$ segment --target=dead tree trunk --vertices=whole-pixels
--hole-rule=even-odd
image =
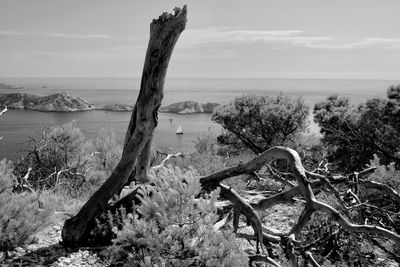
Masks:
[[[186,5],[182,9],[178,8],[174,9],[174,14],[164,13],[157,19],[153,20],[150,26],[150,38],[147,50],[142,77],[140,91],[131,119],[127,132],[123,154],[121,159],[111,175],[101,187],[96,191],[82,208],[77,215],[65,221],[62,233],[62,238],[64,246],[75,247],[84,244],[90,232],[93,228],[95,224],[95,218],[104,211],[110,198],[121,189],[128,179],[135,167],[141,174],[147,170],[150,149],[153,132],[158,122],[158,108],[160,107],[163,96],[163,87],[169,61],[174,47],[181,33],[184,29],[186,24]]]

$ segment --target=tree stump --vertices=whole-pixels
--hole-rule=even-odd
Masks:
[[[150,146],[154,130],[158,122],[158,112],[163,96],[163,88],[168,65],[175,45],[181,33],[185,29],[187,10],[185,5],[183,8],[174,8],[174,14],[164,13],[157,19],[154,19],[150,25],[150,38],[146,54],[139,95],[135,105],[127,132],[124,149],[121,160],[117,165],[111,175],[99,189],[95,192],[81,209],[77,215],[65,221],[62,231],[62,238],[64,246],[73,247],[84,245],[90,232],[95,227],[95,220],[106,208],[109,200],[112,196],[121,190],[136,166],[137,172],[140,176],[143,182],[147,179],[146,171],[148,166]]]

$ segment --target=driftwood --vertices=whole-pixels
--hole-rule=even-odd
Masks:
[[[4,114],[6,112],[7,112],[8,109],[6,105],[2,111],[0,111],[0,116]]]
[[[148,161],[149,158],[148,153],[154,129],[157,125],[158,121],[158,112],[163,96],[163,87],[167,69],[173,49],[181,33],[185,29],[187,12],[186,6],[181,9],[176,7],[174,14],[163,13],[158,19],[153,20],[150,26],[150,38],[146,54],[139,95],[131,118],[126,137],[125,145],[121,159],[111,175],[101,187],[96,191],[82,208],[76,216],[65,221],[62,231],[62,238],[64,246],[75,247],[84,244],[91,230],[95,225],[95,218],[101,214],[107,206],[108,202],[111,197],[122,189],[135,167],[140,172],[147,171]],[[141,179],[146,181],[146,175]]]

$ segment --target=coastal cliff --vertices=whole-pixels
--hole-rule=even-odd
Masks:
[[[0,93],[0,106],[6,106],[10,109],[21,109],[30,110],[52,112],[50,111],[63,112],[67,112],[80,111],[91,110],[95,109],[95,106],[87,101],[82,99],[78,97],[73,97],[68,94],[64,93],[58,93],[46,96],[40,96],[24,93]]]
[[[220,104],[216,103],[211,103],[201,104],[197,102],[193,101],[184,101],[176,103],[165,106],[160,107],[159,111],[165,113],[174,113],[183,115],[187,114],[198,113],[207,113],[211,114],[213,112],[214,108],[218,106]]]

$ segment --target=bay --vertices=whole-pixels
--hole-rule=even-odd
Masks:
[[[350,80],[296,79],[173,79],[166,79],[163,106],[181,101],[192,100],[202,103],[215,102],[222,104],[227,104],[236,97],[244,94],[267,95],[275,95],[281,92],[293,97],[301,96],[311,108],[316,102],[323,100],[329,95],[336,94],[349,97],[354,105],[374,97],[385,97],[387,88],[391,85],[400,83],[400,80]],[[27,141],[29,136],[40,136],[41,129],[51,123],[61,124],[76,120],[78,126],[88,138],[93,138],[101,127],[112,128],[116,133],[118,142],[122,144],[131,114],[130,112],[115,112],[95,111],[64,113],[28,111],[22,110],[8,110],[0,119],[0,136],[4,136],[0,143],[0,160],[4,157],[15,160],[26,153]],[[23,92],[40,95],[47,95],[59,92],[66,92],[72,95],[81,97],[98,106],[106,104],[135,104],[140,85],[140,79],[136,78],[0,78],[0,82],[4,82],[24,89],[4,89],[0,92]],[[178,151],[187,152],[194,150],[193,142],[199,134],[209,128],[217,134],[221,131],[220,127],[211,121],[209,114],[199,114],[183,115],[160,113],[158,126],[155,133],[154,143],[156,147],[168,146],[173,147]],[[180,124],[183,129],[184,135],[176,135],[175,131]],[[311,131],[318,132],[318,127],[312,123]]]

